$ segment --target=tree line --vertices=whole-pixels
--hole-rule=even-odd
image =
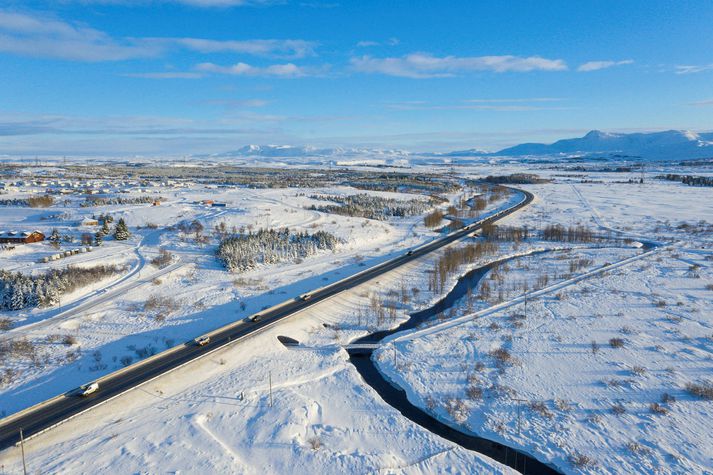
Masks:
[[[501,184],[535,184],[548,183],[550,180],[542,178],[538,175],[535,174],[519,173],[514,174],[498,176],[487,176],[484,180],[490,183]]]
[[[592,242],[595,237],[593,231],[589,228],[581,225],[565,227],[558,224],[545,226],[542,231],[542,239],[549,241],[578,242]]]
[[[27,198],[22,198],[4,199],[0,200],[0,206],[12,206],[23,207],[42,208],[51,206],[54,202],[54,200],[51,196],[47,195],[41,196],[35,196]]]
[[[528,239],[530,236],[530,231],[528,227],[500,226],[489,223],[482,225],[481,234],[487,241],[506,241],[519,242]]]
[[[542,240],[549,241],[576,242],[592,242],[595,238],[594,232],[590,228],[581,225],[565,227],[559,224],[546,225],[539,233]],[[514,226],[499,226],[491,223],[483,225],[481,232],[482,237],[489,241],[520,242],[537,235],[537,231],[529,229],[527,226],[520,227]]]
[[[494,254],[498,249],[498,245],[492,242],[483,241],[456,248],[447,248],[445,251],[434,264],[434,269],[430,272],[429,285],[429,290],[438,293],[442,293],[448,280],[448,276],[454,273],[464,264],[473,262],[483,256]]]
[[[82,207],[91,207],[109,205],[121,205],[144,204],[152,203],[158,201],[165,201],[165,197],[154,197],[143,195],[143,196],[127,198],[123,197],[88,197],[79,205]]]
[[[322,250],[334,250],[340,242],[336,236],[324,231],[319,231],[313,234],[302,232],[293,233],[287,228],[278,230],[272,229],[267,230],[261,229],[255,233],[241,234],[228,237],[221,240],[217,250],[217,256],[230,272],[243,272],[262,264],[271,264],[286,261],[297,261]]]
[[[669,174],[656,176],[657,178],[662,179],[669,181],[676,181],[680,182],[689,186],[703,186],[708,187],[713,186],[713,177],[687,175]]]
[[[432,197],[427,200],[417,199],[405,201],[365,194],[360,194],[344,196],[320,195],[310,195],[311,200],[330,201],[337,204],[319,205],[312,205],[307,209],[346,216],[359,217],[378,220],[385,220],[391,217],[406,217],[421,214],[434,206],[438,200]]]
[[[21,310],[26,308],[47,307],[57,304],[61,295],[95,283],[100,280],[124,271],[126,267],[114,265],[100,265],[92,267],[76,267],[70,266],[63,269],[54,269],[40,275],[28,275],[17,272],[16,273],[0,270],[0,310],[9,311]]]

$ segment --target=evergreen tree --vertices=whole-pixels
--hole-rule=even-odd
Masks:
[[[51,233],[50,237],[48,239],[49,241],[54,242],[59,242],[61,238],[59,233],[57,229],[55,228],[54,228]]]
[[[17,285],[12,288],[12,292],[10,296],[9,309],[12,310],[19,310],[24,308],[24,295],[21,286]]]
[[[105,219],[103,222],[102,229],[101,227],[100,233],[104,236],[108,235],[110,233],[110,229],[108,224],[108,220]]]
[[[119,241],[127,240],[131,235],[131,234],[123,218],[120,218],[116,226],[114,234],[114,238]]]
[[[44,300],[40,302],[40,306],[45,307],[49,307],[54,305],[58,303],[60,294],[59,290],[55,287],[49,284],[46,291],[44,295]]]
[[[102,231],[97,231],[94,236],[94,246],[101,246],[103,242],[103,235]]]
[[[291,233],[289,229],[285,228],[281,230],[272,229],[268,230],[261,229],[255,233],[227,237],[221,241],[217,252],[218,256],[229,270],[241,272],[261,264],[270,264],[288,260],[301,259],[322,250],[334,250],[340,241],[335,236],[327,232],[319,231],[312,235],[305,232]]]
[[[89,268],[69,267],[62,269],[53,269],[43,274],[27,275],[0,270],[0,312],[9,310],[14,311],[27,308],[52,306],[57,303],[60,294],[73,291],[84,286],[95,284],[99,280],[123,272],[124,268],[116,266],[105,266],[101,265]]]

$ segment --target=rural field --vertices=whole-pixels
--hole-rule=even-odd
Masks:
[[[632,172],[568,172],[547,167],[498,166],[474,163],[457,168],[415,164],[407,169],[352,165],[326,174],[319,165],[300,165],[288,172],[295,182],[286,188],[270,169],[216,166],[207,177],[177,165],[165,179],[90,180],[80,175],[123,175],[124,167],[5,166],[7,176],[34,178],[7,180],[2,229],[38,230],[48,237],[41,242],[3,245],[2,411],[7,417],[87,383],[130,368],[225,325],[260,326],[249,317],[399,257],[515,206],[529,192],[535,197],[527,206],[454,242],[323,300],[316,300],[282,321],[197,356],[193,362],[157,376],[25,443],[34,458],[54,472],[82,471],[89,467],[130,472],[140,467],[189,466],[211,471],[285,471],[297,461],[308,470],[326,472],[390,469],[424,473],[447,464],[473,471],[505,471],[519,459],[499,460],[453,443],[400,413],[403,403],[467,435],[486,438],[564,472],[607,472],[612,465],[643,472],[666,464],[672,473],[704,471],[713,447],[702,446],[711,410],[706,400],[713,331],[709,310],[713,296],[711,225],[697,218],[706,213],[705,189],[659,178],[652,170],[641,183],[629,183]],[[407,401],[392,405],[352,362],[364,339],[378,343],[365,346],[383,381],[406,392]],[[16,447],[4,452],[8,467],[19,464]],[[33,196],[49,197],[40,207],[25,202]],[[126,239],[116,233],[120,219],[128,226]],[[275,247],[281,233],[290,235],[284,248]],[[294,347],[279,342],[280,334],[298,341]],[[240,182],[257,177],[265,181],[258,187]],[[80,246],[85,252],[52,259]],[[379,341],[369,336],[395,329]],[[110,232],[98,239],[106,220]],[[323,248],[313,238],[323,234]]]
[[[5,0],[0,6],[0,474],[332,474],[713,475],[713,37],[713,7],[706,2],[653,0],[454,2],[289,0]]]

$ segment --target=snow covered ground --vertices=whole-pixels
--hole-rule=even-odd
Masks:
[[[711,381],[711,360],[713,353],[713,323],[710,317],[713,293],[705,287],[713,281],[709,260],[698,254],[667,250],[629,266],[528,301],[526,311],[524,303],[441,331],[429,331],[413,339],[407,337],[396,343],[398,367],[393,367],[393,347],[384,348],[379,359],[381,369],[400,386],[408,389],[413,401],[447,420],[451,420],[476,433],[507,442],[556,464],[564,473],[578,471],[570,458],[579,453],[591,458],[594,464],[581,467],[585,472],[670,473],[699,473],[710,471],[713,454],[713,445],[707,435],[713,429],[711,404],[686,392],[686,384]],[[449,401],[463,402],[463,413],[448,409]],[[519,403],[522,407],[520,432],[517,414]],[[699,271],[691,271],[692,262],[701,266]]]
[[[31,340],[37,349],[35,358],[11,358],[4,361],[5,380],[0,393],[0,410],[9,414],[164,349],[265,308],[352,274],[436,236],[424,227],[422,216],[416,216],[387,222],[329,214],[304,209],[317,201],[307,198],[312,194],[353,194],[361,191],[345,187],[320,189],[206,189],[174,192],[162,205],[110,206],[93,210],[95,214],[111,212],[115,219],[124,218],[129,224],[138,223],[144,228],[136,230],[130,240],[121,242],[108,238],[103,245],[86,254],[81,254],[47,264],[37,264],[30,250],[53,248],[46,242],[15,247],[21,252],[7,251],[2,265],[15,272],[31,267],[35,273],[50,267],[120,263],[131,264],[128,274],[109,279],[62,297],[60,307],[2,313],[13,322],[14,328],[1,337]],[[335,252],[322,252],[303,261],[264,266],[239,274],[230,274],[215,258],[215,238],[204,245],[192,237],[165,228],[181,220],[199,220],[208,235],[216,225],[224,222],[227,229],[281,227],[310,232],[322,230],[332,233],[344,241]],[[148,263],[158,254],[159,247],[173,253],[176,265],[163,271]],[[15,222],[27,222],[38,212],[32,207],[13,212]],[[225,208],[214,208],[193,202],[209,198],[230,205]],[[405,200],[416,196],[399,193],[371,192],[376,195]],[[81,210],[67,206],[61,213],[73,216],[72,223],[80,219]],[[60,233],[71,233],[71,225],[66,222]]]
[[[513,473],[509,468],[443,440],[404,418],[396,410],[386,405],[372,389],[365,387],[341,346],[368,332],[398,324],[407,311],[429,305],[438,296],[426,291],[412,291],[427,287],[422,266],[431,266],[435,257],[428,257],[304,311],[295,317],[256,336],[211,354],[202,360],[161,377],[26,443],[26,450],[32,458],[30,469],[39,466],[48,472],[77,473],[110,470],[116,473],[201,471],[229,473],[281,473],[297,471],[308,473],[435,473],[452,466],[469,473]],[[379,318],[368,309],[372,301],[389,302],[404,301],[399,295],[406,288],[408,297],[398,312]],[[20,469],[19,450],[11,448],[0,455],[5,468],[14,471]],[[288,335],[301,341],[300,348],[288,349],[277,341],[276,335]]]
[[[635,242],[618,240],[595,244],[544,242],[501,244],[498,254],[465,264],[447,280],[446,293],[462,274],[495,258],[521,255],[485,278],[491,290],[487,299],[477,292],[433,325],[376,352],[383,373],[408,391],[412,402],[468,431],[499,440],[554,464],[563,472],[711,473],[713,449],[706,436],[711,430],[711,403],[688,394],[685,384],[711,380],[711,274],[713,237],[700,231],[699,219],[710,219],[711,190],[652,180],[640,186],[624,183],[622,173],[564,173],[560,170],[534,169],[554,183],[521,186],[537,195],[534,204],[503,222],[512,225],[581,224],[618,238],[647,239],[676,244],[609,271],[572,283],[566,279],[643,254]],[[360,379],[341,346],[375,329],[394,327],[412,311],[428,307],[443,295],[428,291],[429,274],[438,256],[429,257],[299,314],[291,320],[142,386],[27,443],[32,470],[60,473],[116,472],[349,473],[509,473],[511,469],[439,438],[401,416]],[[145,205],[106,207],[130,224],[135,235],[124,244],[108,239],[100,249],[55,263],[37,264],[34,257],[52,249],[36,243],[16,253],[0,253],[0,268],[26,271],[73,263],[126,262],[136,274],[112,287],[113,278],[67,298],[66,306],[95,298],[95,289],[128,289],[77,315],[58,316],[55,309],[2,313],[15,322],[15,336],[26,336],[40,348],[41,364],[19,360],[3,363],[14,375],[0,390],[0,408],[9,414],[145,356],[394,256],[436,235],[424,227],[422,216],[378,222],[305,210],[311,194],[353,194],[361,191],[343,187],[312,189],[229,189],[196,186],[188,190],[158,190],[167,200],[159,206]],[[216,241],[203,244],[164,227],[198,218],[208,234],[223,221],[227,227],[283,227],[305,231],[326,230],[345,240],[336,252],[316,254],[300,262],[264,266],[239,275],[228,274],[212,255]],[[2,217],[2,227],[63,226],[68,232],[87,211],[68,205],[61,220],[48,225],[39,216],[56,210],[22,209]],[[565,283],[555,290],[517,304],[474,320],[467,315],[545,284]],[[490,164],[458,170],[471,177],[519,172],[520,166]],[[161,246],[173,254],[176,267],[164,275],[149,263]],[[0,452],[0,463],[10,474],[21,470],[18,449]],[[303,343],[299,349],[287,349],[277,342],[276,335],[289,335]],[[227,208],[212,208],[195,202],[205,199],[226,202]],[[380,320],[374,315],[373,302],[388,310]],[[515,399],[522,399],[519,433]],[[611,347],[611,338],[621,338],[623,347]],[[406,194],[369,192],[404,199]],[[144,304],[153,297],[156,309]],[[77,341],[64,344],[67,334]],[[42,326],[21,328],[35,321]]]
[[[328,474],[373,472],[426,474],[446,466],[454,466],[471,473],[511,473],[498,464],[446,442],[404,419],[360,383],[359,376],[346,360],[346,354],[326,332],[318,330],[319,321],[301,318],[197,362],[187,371],[179,371],[159,379],[67,423],[59,429],[26,443],[31,472],[40,468],[45,473],[295,473],[323,473]],[[285,332],[305,339],[305,349],[288,350],[276,341],[275,335]],[[5,469],[15,473],[21,469],[16,448],[1,456]],[[304,327],[316,334],[323,333],[322,337],[310,337]],[[272,405],[270,401],[270,381],[272,385]]]
[[[514,216],[510,222],[534,224],[544,210],[549,221],[565,224],[591,223],[623,231],[623,235],[647,236],[676,243],[621,267],[560,287],[497,311],[476,313],[476,318],[465,317],[427,329],[401,335],[375,355],[381,369],[394,383],[408,391],[410,400],[435,415],[468,431],[521,448],[567,473],[707,473],[713,472],[713,444],[710,439],[713,405],[687,391],[688,384],[711,384],[713,351],[713,286],[711,233],[688,232],[677,224],[711,216],[704,209],[711,191],[656,183],[651,185],[574,185],[581,192],[568,195],[560,192],[567,184],[529,186],[540,198],[529,212]],[[550,283],[569,277],[570,264],[590,259],[589,267],[623,258],[619,252],[604,249],[572,252],[561,261],[555,253],[516,259],[483,281],[496,289],[514,289],[506,298],[524,294],[524,287],[534,288],[540,275],[550,275]]]

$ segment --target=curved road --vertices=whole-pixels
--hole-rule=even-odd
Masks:
[[[96,255],[80,261],[74,260],[67,265],[74,265],[80,262],[90,262],[94,260],[103,260],[117,253],[126,253],[130,248],[137,255],[137,262],[127,273],[108,283],[103,287],[80,297],[58,309],[51,309],[39,314],[35,314],[22,324],[11,329],[0,335],[0,342],[10,340],[26,334],[30,331],[36,331],[76,317],[80,314],[107,302],[134,289],[182,267],[190,263],[182,261],[180,256],[176,254],[177,260],[169,265],[143,278],[127,283],[144,269],[147,263],[147,257],[142,253],[142,248],[149,246],[158,246],[160,242],[160,236],[166,229],[158,229],[145,234],[137,244],[108,255],[104,254]],[[214,210],[196,216],[195,219],[204,219],[213,218],[225,214],[228,210]]]
[[[432,242],[412,250],[407,253],[325,287],[313,291],[308,300],[295,299],[261,312],[261,318],[258,322],[240,321],[210,332],[210,343],[201,347],[190,341],[99,379],[100,389],[89,397],[79,397],[72,391],[0,420],[0,450],[19,443],[19,433],[22,428],[25,439],[37,435],[95,406],[106,402],[133,388],[145,383],[237,340],[259,332],[308,307],[361,284],[470,235],[483,226],[503,218],[530,204],[535,197],[525,190],[516,190],[525,196],[518,204]]]

